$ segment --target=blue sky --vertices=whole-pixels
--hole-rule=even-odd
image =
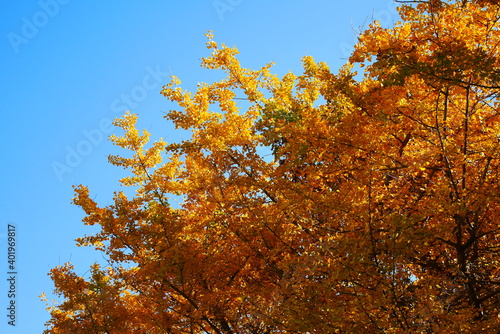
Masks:
[[[4,127],[0,135],[4,144],[0,176],[2,187],[0,198],[3,212],[0,223],[0,333],[41,333],[48,318],[45,305],[38,297],[44,291],[51,299],[52,283],[47,274],[52,267],[71,261],[80,275],[84,275],[93,262],[102,260],[102,256],[91,249],[77,248],[73,239],[97,231],[80,223],[84,213],[71,203],[73,184],[88,184],[95,199],[102,205],[109,204],[124,171],[107,163],[107,155],[121,153],[106,140],[114,131],[109,122],[128,110],[139,115],[139,127],[147,129],[156,137],[164,137],[168,143],[180,140],[185,134],[174,130],[162,117],[166,111],[175,107],[159,94],[162,85],[167,84],[169,74],[175,74],[183,81],[182,88],[195,89],[197,82],[209,82],[220,77],[219,73],[199,68],[200,58],[209,55],[204,34],[209,30],[214,30],[215,41],[238,47],[243,66],[256,69],[271,61],[277,62],[273,72],[283,75],[289,70],[300,72],[300,57],[307,55],[328,63],[334,71],[344,64],[356,39],[356,32],[365,28],[374,18],[390,26],[397,18],[393,0],[310,1],[300,0],[228,0],[174,1],[170,0],[130,1],[26,0],[3,2],[0,24],[1,109]],[[8,325],[9,285],[7,242],[8,224],[16,227],[16,327]]]

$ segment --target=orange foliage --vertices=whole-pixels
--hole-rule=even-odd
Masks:
[[[290,73],[280,78],[270,72],[271,63],[256,71],[240,67],[236,49],[216,44],[209,33],[210,57],[202,59],[202,67],[226,71],[226,78],[218,82],[200,85],[195,93],[184,91],[175,76],[161,93],[182,108],[166,116],[179,128],[192,130],[191,139],[173,145],[159,141],[148,146],[148,133],[135,129],[136,115],[128,114],[115,122],[125,133],[111,138],[114,143],[133,152],[132,158],[110,157],[111,163],[130,169],[131,174],[121,182],[138,190],[133,198],[116,192],[113,205],[101,208],[92,200],[86,187],[78,185],[74,202],[86,211],[85,224],[99,224],[102,232],[77,240],[82,245],[90,245],[104,252],[109,261],[109,268],[92,267],[91,279],[79,278],[68,264],[51,270],[57,293],[65,299],[51,309],[47,333],[476,333],[500,333],[500,182],[500,134],[498,93],[500,86],[500,7],[494,1],[405,1],[399,9],[402,20],[389,30],[375,23],[361,36],[349,63],[334,75],[326,65],[305,56],[301,76]],[[185,199],[179,208],[169,205],[171,194]],[[364,68],[364,77],[358,81],[352,69],[356,64]]]

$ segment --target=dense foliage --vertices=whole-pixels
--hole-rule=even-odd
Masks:
[[[69,263],[50,271],[58,294],[64,298],[60,304],[49,307],[52,317],[47,326],[47,333],[489,333],[500,333],[500,182],[500,126],[498,94],[500,86],[500,7],[494,0],[449,1],[400,1],[401,21],[388,30],[374,23],[361,35],[349,62],[336,74],[310,57],[303,58],[303,75],[286,74],[282,79],[271,73],[272,63],[256,71],[240,67],[236,49],[216,44],[209,33],[210,56],[202,60],[202,67],[225,71],[227,77],[213,84],[201,84],[193,94],[182,89],[176,77],[161,92],[181,108],[166,117],[182,129],[193,131],[190,139],[181,143],[149,142],[149,134],[135,129],[136,115],[128,114],[115,122],[125,133],[111,138],[115,144],[133,152],[129,157],[110,156],[110,163],[130,169],[131,175],[120,182],[138,189],[133,197],[117,192],[112,206],[98,207],[85,186],[77,186],[74,202],[86,211],[85,224],[101,226],[101,233],[78,239],[79,244],[94,246],[109,258],[109,267],[92,266],[89,279],[77,276]],[[183,196],[182,206],[168,204],[170,195]],[[364,76],[355,74],[354,68],[362,69]]]

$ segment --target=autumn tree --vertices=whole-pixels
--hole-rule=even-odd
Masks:
[[[47,326],[47,333],[487,333],[500,333],[500,126],[498,93],[500,88],[500,7],[495,0],[447,1],[431,0],[427,1],[399,1],[401,21],[386,29],[375,22],[362,34],[348,63],[335,74],[325,65],[305,56],[302,75],[289,73],[281,78],[271,73],[272,63],[254,71],[240,66],[236,49],[217,44],[209,33],[210,56],[202,60],[202,67],[224,71],[227,77],[213,84],[201,84],[194,93],[183,90],[175,76],[160,92],[181,109],[169,112],[166,118],[192,134],[185,142],[168,144],[160,140],[149,144],[149,133],[136,130],[137,115],[127,114],[115,122],[124,134],[110,138],[117,145],[132,152],[127,156],[110,156],[110,163],[130,169],[130,175],[120,182],[136,190],[133,197],[117,191],[113,206],[99,207],[85,186],[77,186],[74,202],[86,212],[85,224],[101,226],[99,233],[78,239],[79,245],[92,246],[105,254],[109,266],[92,265],[90,278],[78,277],[70,264],[54,268],[50,274],[63,301],[49,307],[52,317]],[[182,205],[172,205],[169,197],[182,197]]]

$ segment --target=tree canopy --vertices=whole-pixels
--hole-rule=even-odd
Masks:
[[[498,93],[500,88],[500,5],[495,1],[480,0],[460,1],[431,0],[427,1],[399,1],[401,21],[386,29],[375,22],[362,34],[347,64],[334,74],[327,65],[304,56],[302,74],[273,75],[271,63],[257,70],[243,68],[237,58],[238,49],[216,43],[209,32],[207,46],[212,55],[202,59],[202,67],[226,72],[226,78],[210,84],[200,84],[194,93],[184,90],[175,76],[160,92],[180,107],[166,116],[178,128],[192,131],[189,139],[179,143],[149,142],[149,133],[135,128],[137,116],[129,113],[114,122],[124,133],[110,138],[115,144],[132,152],[127,156],[109,156],[110,163],[131,170],[121,183],[136,190],[133,197],[116,191],[113,204],[100,208],[84,185],[76,186],[74,202],[86,212],[85,224],[101,226],[98,234],[81,237],[77,242],[103,252],[110,263],[108,267],[92,266],[90,278],[78,277],[70,263],[53,269],[50,273],[62,302],[48,307],[51,314],[46,333],[481,333],[500,333],[500,126]],[[180,206],[170,204],[169,195],[184,198]]]

